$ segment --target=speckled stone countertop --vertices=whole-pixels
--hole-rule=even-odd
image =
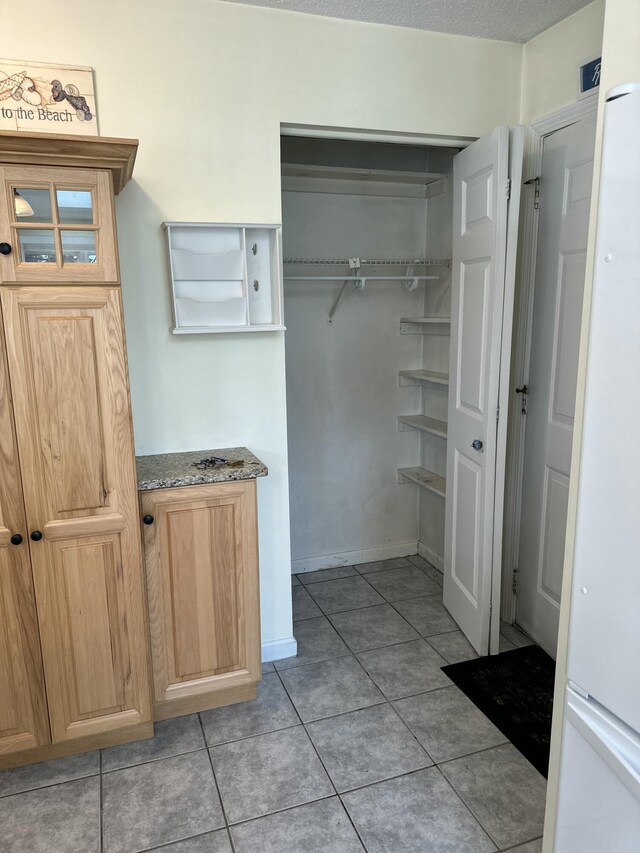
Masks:
[[[216,449],[141,456],[136,457],[138,487],[139,491],[251,479],[268,475],[268,468],[245,447]],[[236,467],[225,464],[218,464],[213,467],[200,469],[193,464],[211,456],[223,457],[230,461],[243,460],[243,465]]]

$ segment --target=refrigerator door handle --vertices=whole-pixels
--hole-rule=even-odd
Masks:
[[[635,733],[625,724],[592,699],[585,699],[568,686],[567,693],[566,718],[606,763],[630,792],[640,801],[640,735]]]

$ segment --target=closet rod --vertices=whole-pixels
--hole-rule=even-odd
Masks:
[[[450,259],[425,259],[403,258],[401,259],[359,259],[360,265],[381,266],[404,266],[408,265],[433,266],[446,266],[451,263]],[[304,265],[343,265],[348,266],[353,259],[319,258],[284,258],[283,264]]]
[[[369,281],[373,280],[396,281],[410,281],[439,280],[440,276],[417,276],[413,275],[397,276],[371,275],[356,275],[353,279],[349,278],[348,281]],[[337,276],[307,276],[301,275],[299,276],[284,276],[284,281],[344,281],[345,275]]]

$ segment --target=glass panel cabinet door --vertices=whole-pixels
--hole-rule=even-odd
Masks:
[[[109,171],[29,166],[0,166],[0,283],[110,283],[119,281],[111,177]]]

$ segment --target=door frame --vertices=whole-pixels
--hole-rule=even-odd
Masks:
[[[538,189],[535,179],[541,174],[544,141],[547,136],[597,112],[598,101],[597,92],[579,101],[532,122],[526,127],[523,175],[523,195],[520,221],[519,246],[516,279],[517,287],[511,360],[512,389],[508,392],[508,438],[504,512],[502,575],[500,603],[500,618],[510,624],[514,623],[516,608],[515,574],[519,560],[526,421],[521,415],[520,400],[512,390],[528,383],[531,350],[539,220],[539,210],[535,206],[535,195]]]

